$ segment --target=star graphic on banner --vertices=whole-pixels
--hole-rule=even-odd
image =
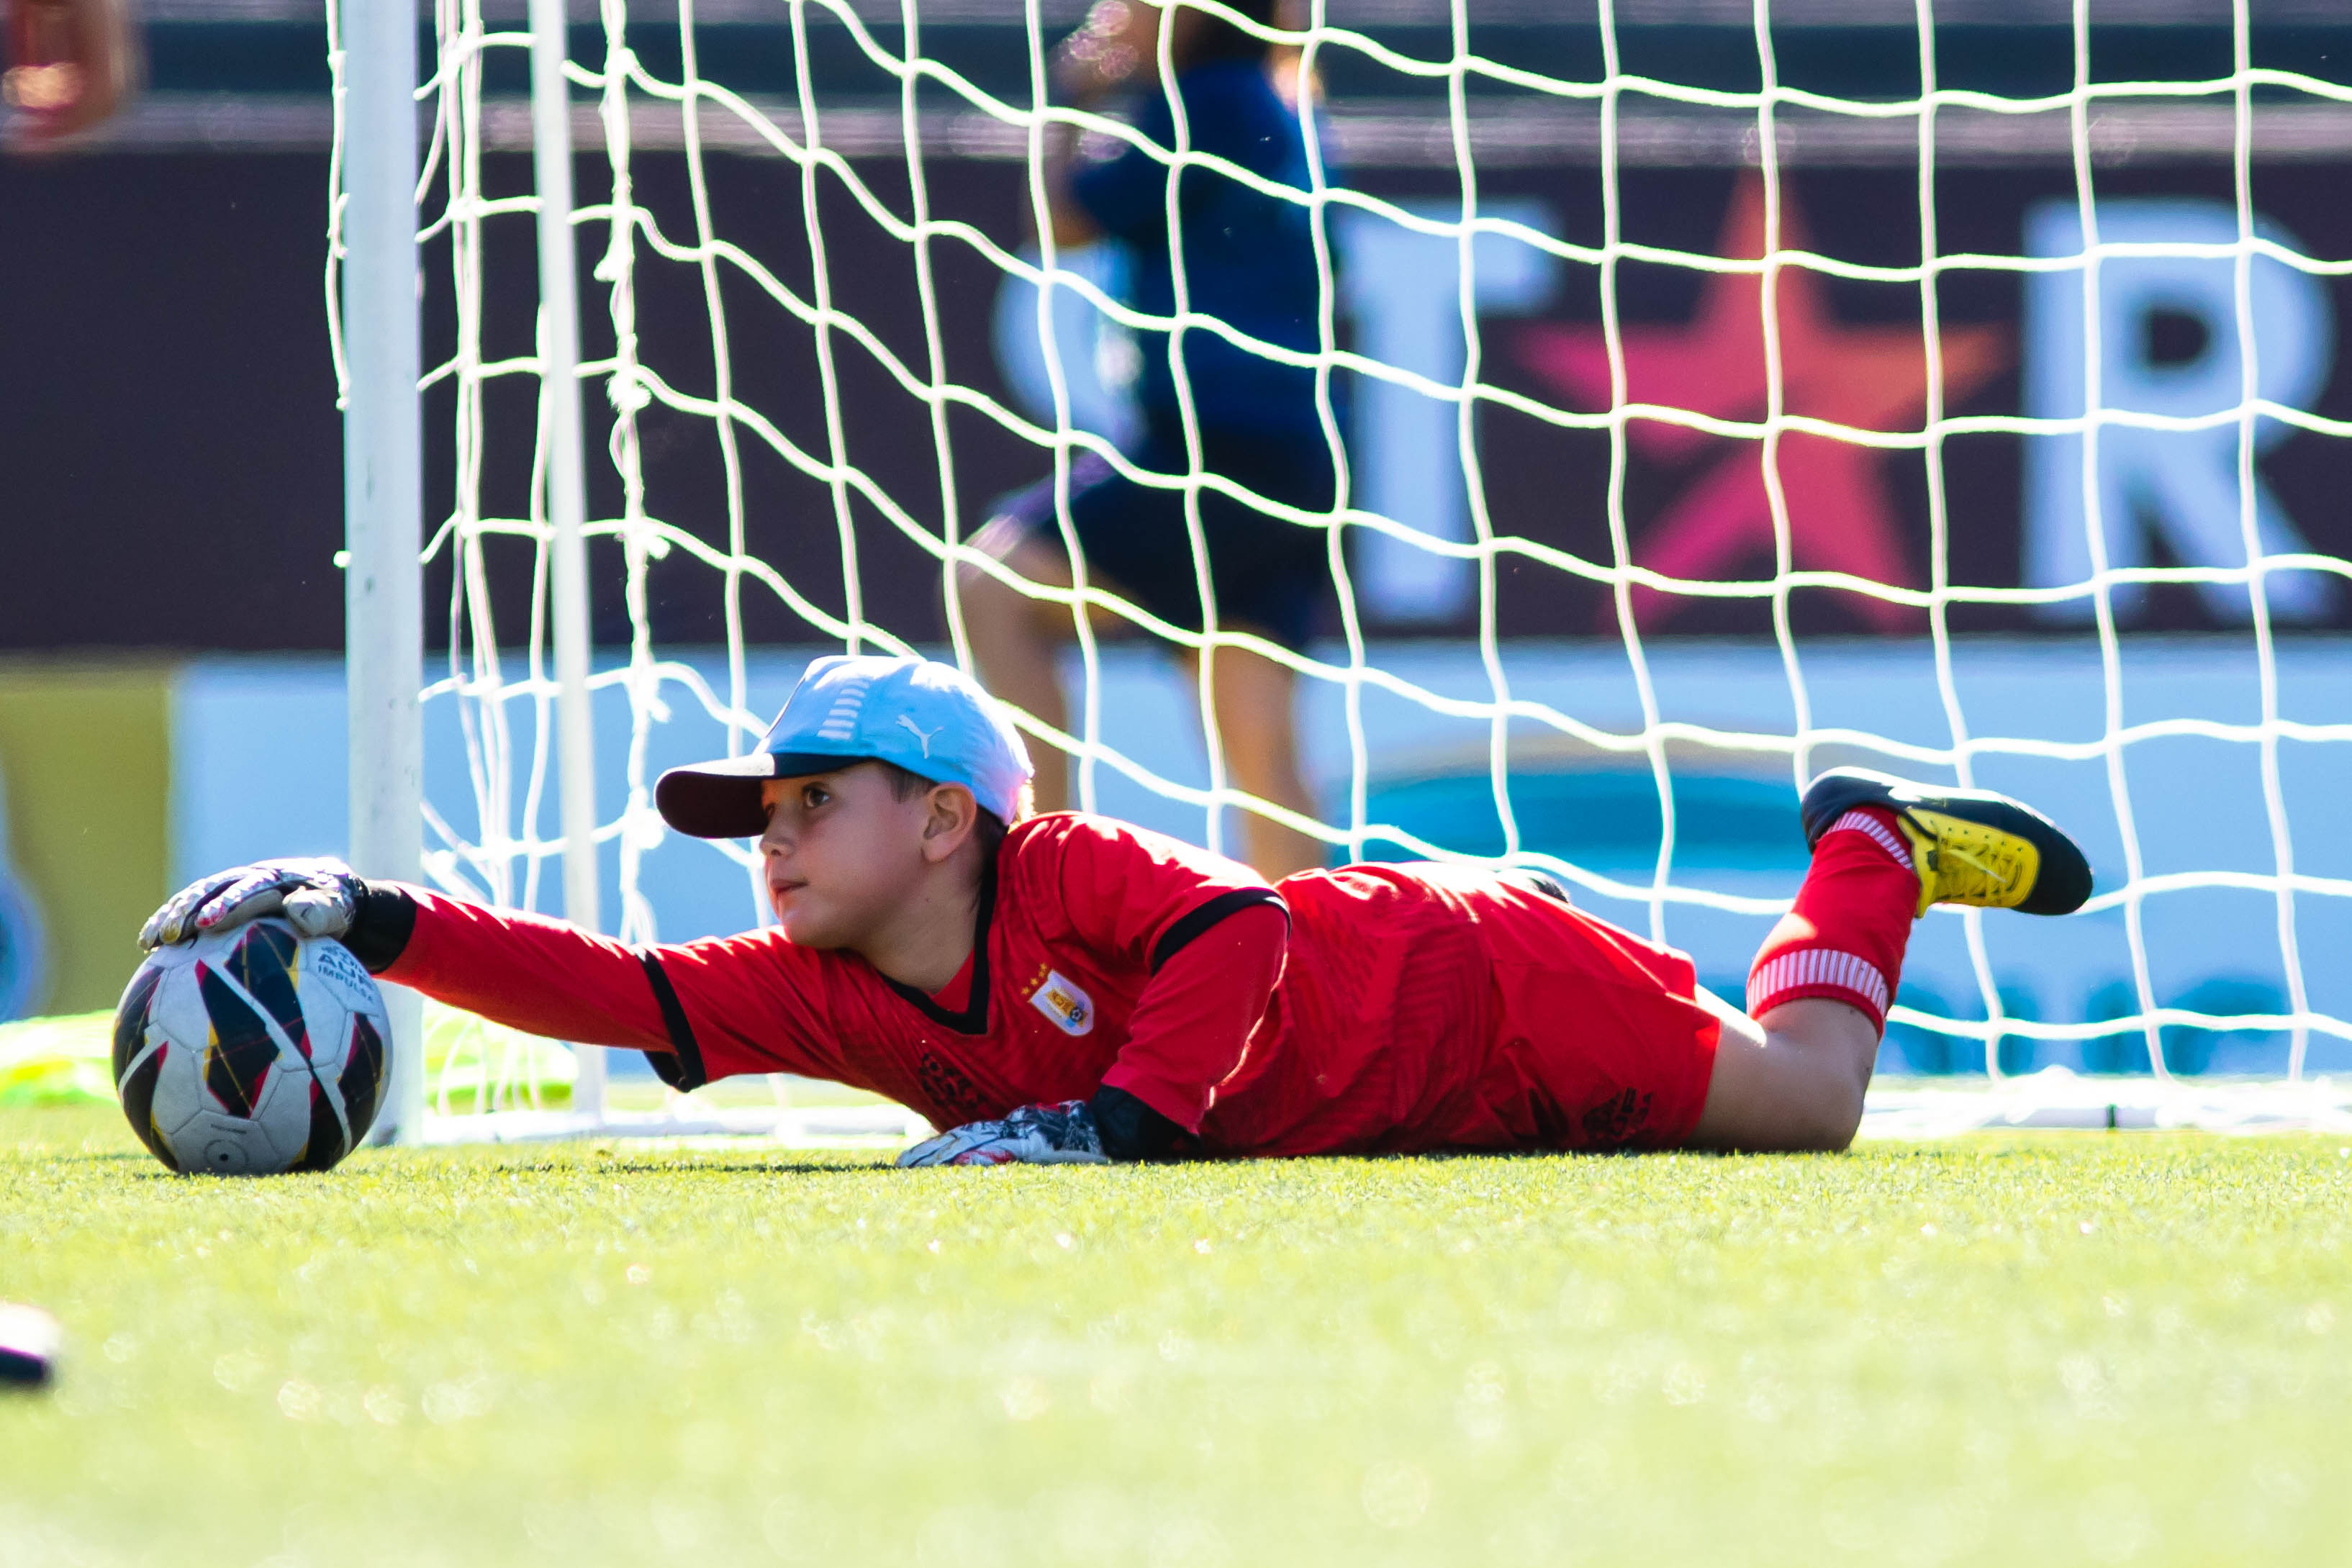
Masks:
[[[1779,271],[1779,321],[1785,412],[1875,433],[1918,429],[1927,384],[1922,330],[1911,327],[1843,326],[1832,317],[1822,275],[1790,265]],[[1761,277],[1746,273],[1708,274],[1696,316],[1686,327],[1637,326],[1622,329],[1629,400],[1748,422],[1767,414],[1769,382],[1763,336]],[[1840,571],[1894,586],[1913,586],[1880,461],[1889,450],[1801,431],[1785,431],[1779,444],[1779,471],[1787,503],[1791,556],[1796,569]],[[1634,545],[1635,563],[1667,576],[1697,580],[1724,580],[1772,555],[1773,531],[1760,440],[1727,452],[1696,478]],[[1608,407],[1612,380],[1601,327],[1538,323],[1524,329],[1518,357],[1547,383],[1586,407]],[[1947,404],[1956,404],[2008,363],[2007,331],[1997,325],[1944,329],[1939,334]],[[1726,258],[1759,259],[1767,253],[1761,181],[1750,174],[1735,190],[1717,250]],[[1634,447],[1662,461],[1682,460],[1725,438],[1683,425],[1635,419],[1627,430]],[[1881,632],[1906,630],[1917,618],[1910,607],[1866,595],[1848,595],[1844,601]],[[1691,602],[1637,589],[1635,617],[1646,626]],[[1805,247],[1801,221],[1784,191],[1781,210],[1781,248]]]

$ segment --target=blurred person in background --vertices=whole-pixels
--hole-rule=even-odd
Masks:
[[[37,147],[98,125],[136,91],[142,72],[139,34],[130,0],[5,0],[5,27],[0,27],[0,100],[14,111],[6,129],[9,147]]]
[[[1171,166],[1128,141],[1107,139],[1111,156],[1089,157],[1069,128],[1055,126],[1044,160],[1044,206],[1057,246],[1116,240],[1129,249],[1132,308],[1159,318],[1175,315],[1178,254],[1169,224],[1169,180],[1177,178],[1186,307],[1260,341],[1310,354],[1320,347],[1321,272],[1306,204],[1264,193],[1215,168]],[[1297,52],[1181,1],[1102,0],[1051,61],[1057,94],[1082,108],[1136,95],[1135,130],[1162,150],[1178,142],[1161,65],[1163,39],[1193,152],[1223,159],[1276,184],[1311,188],[1301,111],[1311,112],[1311,85],[1299,79]],[[1198,438],[1200,470],[1299,512],[1328,513],[1337,495],[1335,452],[1318,408],[1314,371],[1276,361],[1197,325],[1179,333],[1137,331],[1142,434],[1125,455],[1143,472],[1181,477],[1193,469],[1175,370],[1178,342]],[[1091,587],[1118,595],[1168,622],[1195,632],[1204,623],[1183,489],[1139,484],[1089,451],[1070,465],[1068,512]],[[1326,530],[1280,517],[1203,485],[1198,507],[1219,630],[1250,632],[1288,649],[1302,648],[1333,592]],[[1228,775],[1246,793],[1311,818],[1317,807],[1300,775],[1293,712],[1296,677],[1282,663],[1223,645],[1208,654],[1205,672]],[[972,566],[960,575],[961,604],[982,674],[994,695],[1065,730],[1069,727],[1055,653],[1076,632],[1066,604],[1029,597]],[[1008,498],[972,543],[1033,583],[1067,588],[1074,582],[1057,512],[1051,478]],[[1244,815],[1246,858],[1269,880],[1326,863],[1323,843],[1254,811]],[[1066,768],[1047,768],[1035,779],[1040,810],[1068,805]],[[1277,0],[1231,0],[1240,14],[1273,26]],[[1202,654],[1186,649],[1187,669],[1203,679]],[[1097,630],[1113,632],[1127,622],[1097,613]]]

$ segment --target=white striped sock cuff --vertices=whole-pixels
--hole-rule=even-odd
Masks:
[[[1875,842],[1906,871],[1915,869],[1913,859],[1902,837],[1867,811],[1849,810],[1834,822],[1827,831],[1853,831],[1863,832]]]
[[[1848,991],[1864,1000],[1876,1016],[1883,1019],[1891,997],[1888,980],[1876,967],[1856,955],[1826,948],[1809,948],[1784,952],[1758,967],[1750,975],[1748,987],[1748,1009],[1751,1016],[1760,1015],[1790,992],[1809,988],[1833,988]]]

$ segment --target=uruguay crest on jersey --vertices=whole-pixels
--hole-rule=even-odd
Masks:
[[[1055,969],[1047,969],[1030,995],[1030,1003],[1066,1034],[1082,1037],[1091,1031],[1095,1022],[1095,1009],[1091,999],[1084,990]]]

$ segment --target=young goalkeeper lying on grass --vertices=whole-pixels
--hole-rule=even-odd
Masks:
[[[2091,877],[2080,850],[2042,817],[1990,793],[1927,790],[1856,770],[1826,773],[1805,792],[1801,816],[1814,858],[1793,906],[1758,955],[1743,1014],[1696,985],[1691,960],[1575,909],[1547,878],[1433,864],[1360,865],[1265,883],[1242,865],[1153,833],[1081,813],[1023,816],[1030,768],[1021,741],[992,701],[953,667],[913,659],[830,657],[813,664],[757,753],[665,774],[656,801],[671,826],[698,837],[758,837],[777,926],[733,936],[637,950],[565,924],[359,877],[335,861],[284,861],[224,872],[183,890],[142,930],[149,948],[279,911],[307,935],[339,937],[373,973],[517,1028],[576,1042],[640,1049],[680,1089],[734,1074],[787,1071],[886,1094],[950,1130],[903,1155],[904,1166],[1462,1149],[1844,1148],[1854,1134],[1912,921],[1937,901],[2068,914],[2087,897]]]

